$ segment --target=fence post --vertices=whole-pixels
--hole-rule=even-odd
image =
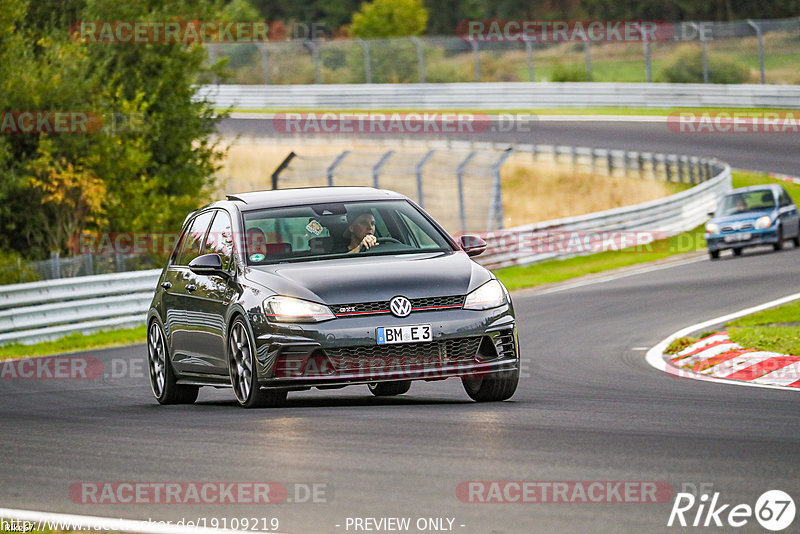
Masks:
[[[93,256],[91,253],[83,254],[84,264],[84,268],[86,272],[86,275],[94,275],[93,260]]]
[[[383,155],[373,168],[373,184],[375,188],[379,188],[379,177],[380,171],[383,166],[394,152],[393,150],[389,150]]]
[[[278,182],[280,173],[288,166],[292,159],[297,155],[292,150],[271,175],[271,190],[278,190]]]
[[[765,84],[765,65],[764,61],[763,38],[761,28],[751,19],[747,19],[747,23],[755,30],[757,38],[760,71],[760,75],[761,85]]]
[[[362,46],[364,53],[365,80],[365,83],[372,84],[371,60],[369,43],[359,37],[355,40]]]
[[[422,173],[424,165],[431,159],[435,152],[435,149],[430,149],[420,161],[416,164],[415,170],[417,182],[418,202],[420,206],[424,208],[423,180]]]
[[[419,38],[413,35],[410,39],[415,43],[417,49],[418,71],[419,83],[425,83],[425,66],[424,49],[423,44]]]
[[[588,36],[584,41],[585,62],[588,81],[590,81],[593,79],[592,68],[591,51],[590,42]]]
[[[216,45],[212,43],[208,43],[205,47],[208,55],[210,65],[213,66],[216,61]],[[213,80],[213,84],[219,84],[218,76],[214,72]]]
[[[707,49],[706,44],[705,35],[701,28],[696,23],[692,22],[686,23],[693,28],[698,32],[698,35],[701,46],[702,61],[703,79],[703,83],[709,84],[710,80],[709,69],[708,64]]]
[[[314,64],[314,84],[320,84],[319,48],[318,45],[312,40],[307,40],[303,42],[304,46],[309,49],[312,55],[312,60]]]
[[[479,46],[478,42],[474,40],[470,40],[470,44],[472,48],[473,54],[473,64],[475,81],[480,82],[481,73],[480,70],[480,65]]]
[[[269,53],[267,43],[261,43],[257,46],[261,57],[262,68],[264,72],[264,82],[267,86],[271,84],[271,77],[269,57]]]
[[[677,163],[678,179],[679,183],[684,183],[684,159],[682,156],[678,156],[677,159]]]
[[[651,57],[649,42],[647,38],[647,34],[642,30],[640,24],[634,24],[637,30],[642,38],[643,44],[643,48],[645,63],[645,68],[646,82],[651,84],[652,80]]]
[[[651,171],[653,175],[653,179],[657,179],[658,178],[657,173],[658,175],[658,163],[657,156],[655,153],[651,153]]]
[[[492,191],[492,199],[490,207],[487,230],[493,230],[495,220],[497,223],[497,229],[503,229],[504,225],[504,209],[502,199],[502,189],[500,173],[502,166],[511,154],[514,148],[509,147],[502,153],[492,169],[493,176]]]
[[[333,180],[334,172],[336,168],[344,159],[350,152],[349,150],[345,150],[340,154],[336,157],[332,164],[330,165],[326,171],[328,182],[328,186],[333,186]]]
[[[613,176],[614,167],[613,154],[611,149],[608,149],[607,152],[606,156],[607,162],[607,168],[608,176]]]
[[[463,186],[463,173],[465,168],[478,152],[473,150],[469,154],[457,167],[457,180],[458,186],[459,206],[461,229],[462,232],[466,232],[466,217]]]
[[[637,168],[639,175],[640,179],[644,179],[644,158],[641,152],[637,152]]]
[[[52,278],[61,278],[60,260],[60,255],[58,251],[50,253]]]
[[[535,81],[534,63],[533,50],[533,44],[530,40],[525,40],[524,43],[526,51],[526,57],[529,79],[531,82]]]
[[[668,182],[672,182],[672,177],[671,160],[668,155],[664,154],[664,162],[666,177],[666,181]]]

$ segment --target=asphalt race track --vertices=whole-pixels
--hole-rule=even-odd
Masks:
[[[495,120],[486,132],[477,134],[458,133],[448,134],[452,138],[471,139],[477,141],[494,141],[545,144],[648,151],[714,157],[729,163],[732,167],[793,175],[800,175],[800,153],[797,133],[680,133],[671,131],[666,122],[647,122],[595,120],[582,120],[575,122],[567,120],[553,120],[543,115],[540,120],[522,121],[510,131],[501,131],[508,130],[510,123],[502,125]],[[221,122],[219,129],[224,134],[241,134],[251,136],[278,135],[289,135],[277,133],[270,119],[231,118]]]
[[[519,292],[514,295],[522,346],[523,380],[510,402],[479,405],[470,401],[457,380],[415,384],[403,398],[377,399],[365,387],[291,393],[287,408],[248,411],[236,407],[230,390],[202,390],[196,406],[159,407],[149,390],[143,345],[85,354],[103,360],[108,376],[94,380],[2,380],[0,388],[0,504],[5,507],[135,519],[186,520],[241,517],[279,518],[279,532],[310,533],[356,532],[346,518],[411,517],[412,533],[418,518],[454,518],[452,531],[466,534],[578,532],[619,533],[697,531],[667,526],[674,497],[655,504],[616,503],[492,504],[461,502],[455,489],[465,481],[664,481],[677,491],[701,486],[719,493],[720,503],[753,505],[766,490],[780,489],[800,499],[800,413],[797,393],[679,379],[655,370],[644,361],[645,350],[684,326],[797,292],[800,251],[788,246],[780,253],[750,251],[714,262],[698,257],[603,281]],[[83,504],[70,498],[71,485],[86,482],[272,481],[289,487],[289,500],[302,500],[307,485],[322,484],[321,502],[254,505]],[[736,165],[786,172],[797,154],[770,136],[751,148],[752,164],[723,136],[707,151],[698,146],[691,152],[716,155]],[[653,146],[680,152],[682,148],[613,128],[602,146],[628,142],[627,148]],[[580,127],[565,125],[560,138],[547,138],[548,143],[593,144]],[[765,532],[753,518],[736,532]]]

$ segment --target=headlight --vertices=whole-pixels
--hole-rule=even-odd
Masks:
[[[498,280],[491,280],[473,291],[467,295],[463,308],[473,310],[483,310],[497,307],[507,303],[506,293]]]
[[[319,322],[334,319],[334,315],[328,307],[324,305],[296,298],[281,296],[273,296],[264,301],[264,307],[267,317],[271,320],[282,322]]]
[[[718,225],[715,223],[708,223],[706,226],[706,232],[710,234],[716,234],[720,233],[720,229]]]
[[[758,219],[755,223],[754,227],[757,229],[765,229],[770,227],[772,223],[772,222],[769,216],[763,216]]]

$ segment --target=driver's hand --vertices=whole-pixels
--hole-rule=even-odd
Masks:
[[[368,234],[362,239],[361,244],[362,250],[367,250],[374,246],[378,246],[379,244],[377,239],[373,234]]]

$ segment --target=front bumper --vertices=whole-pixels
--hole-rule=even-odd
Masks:
[[[709,251],[713,251],[737,248],[741,248],[749,246],[766,245],[777,243],[778,239],[778,229],[774,226],[769,228],[760,230],[754,229],[739,231],[728,232],[719,234],[705,234],[705,238],[707,245]]]
[[[474,311],[460,309],[418,312],[401,319],[389,314],[365,317],[348,317],[315,324],[277,324],[259,320],[255,325],[259,383],[264,387],[289,387],[335,386],[395,380],[437,380],[452,377],[475,376],[519,368],[518,338],[512,309],[505,305],[492,310]],[[419,324],[431,324],[433,341],[416,343],[377,344],[376,328]]]

